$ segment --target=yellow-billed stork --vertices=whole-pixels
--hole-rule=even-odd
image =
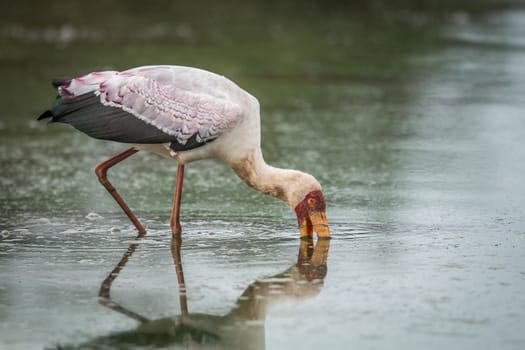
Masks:
[[[184,168],[185,164],[199,159],[214,158],[224,161],[248,185],[261,192],[282,200],[296,212],[301,237],[311,237],[314,230],[319,238],[329,238],[330,234],[326,216],[325,202],[319,182],[312,176],[300,171],[276,168],[265,163],[260,146],[260,110],[258,100],[225,77],[197,68],[164,65],[139,67],[120,72],[116,71],[93,72],[73,79],[54,79],[53,84],[58,90],[58,96],[50,110],[45,111],[38,119],[51,118],[52,122],[66,123],[94,138],[132,144],[131,148],[97,165],[94,170],[100,181],[115,199],[141,233],[145,232],[144,228],[108,180],[107,169],[141,150],[147,150],[175,160],[178,164],[175,194],[170,223],[173,236],[181,233],[179,217]]]

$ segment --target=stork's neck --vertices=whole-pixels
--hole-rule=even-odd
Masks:
[[[251,187],[262,193],[275,197],[285,202],[293,209],[309,192],[320,189],[320,185],[311,175],[295,170],[277,168],[269,165],[264,161],[261,150],[257,148],[247,154],[242,158],[231,164],[232,168],[239,177]]]

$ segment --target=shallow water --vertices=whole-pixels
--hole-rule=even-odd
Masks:
[[[525,10],[517,8],[475,13],[457,11],[445,14],[445,19],[423,12],[387,12],[379,16],[325,10],[296,13],[292,9],[238,8],[244,19],[225,20],[217,7],[206,22],[190,7],[183,23],[171,24],[169,15],[181,10],[175,6],[165,13],[153,12],[137,23],[137,14],[130,10],[115,18],[112,28],[104,14],[97,26],[81,16],[81,9],[55,6],[49,19],[24,17],[18,9],[5,10],[1,33],[0,69],[4,78],[0,141],[0,349],[83,348],[182,348],[204,343],[203,347],[287,349],[298,346],[305,349],[474,348],[524,349],[525,290],[525,149],[522,145],[525,134],[525,39]],[[147,237],[135,242],[136,231],[97,182],[91,168],[124,147],[91,139],[65,126],[38,124],[33,119],[54,98],[48,82],[51,77],[104,68],[124,68],[149,62],[195,65],[226,74],[261,100],[263,145],[266,160],[276,166],[298,168],[315,175],[323,185],[333,239],[316,247],[313,257],[297,263],[309,250],[300,242],[293,213],[278,202],[249,190],[227,167],[209,160],[187,166],[183,203],[181,256],[186,292],[181,300],[168,223],[176,166],[149,154],[139,154],[110,171],[111,179],[148,229]],[[111,286],[111,301],[120,305],[127,315],[98,304],[99,286],[134,242],[138,247]],[[75,24],[55,25],[65,10]],[[265,19],[265,28],[246,26],[259,15]],[[141,29],[135,37],[129,33],[136,24]]]

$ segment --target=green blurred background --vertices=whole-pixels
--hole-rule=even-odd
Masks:
[[[19,128],[49,104],[49,80],[56,76],[69,76],[102,69],[119,69],[148,64],[172,64],[196,66],[221,73],[231,78],[260,98],[263,108],[275,105],[291,105],[303,98],[313,103],[331,104],[338,101],[315,101],[315,83],[340,82],[356,83],[402,79],[417,67],[402,60],[412,52],[435,49],[437,44],[435,35],[438,25],[448,22],[466,21],[494,10],[514,5],[517,1],[492,0],[472,1],[417,1],[411,0],[381,1],[204,1],[36,1],[2,1],[0,5],[0,73],[2,77],[2,133],[6,129]],[[282,84],[311,83],[311,97],[274,88],[275,80]]]

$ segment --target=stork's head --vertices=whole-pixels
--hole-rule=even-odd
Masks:
[[[330,238],[330,233],[326,215],[326,206],[320,183],[312,175],[302,172],[293,170],[288,172],[288,180],[285,187],[286,198],[285,200],[291,208],[295,210],[297,217],[301,238],[312,237],[314,230],[318,238]]]
[[[320,190],[315,190],[310,192],[296,205],[295,210],[297,217],[301,238],[312,237],[314,231],[315,231],[319,239],[330,239],[330,233],[326,215],[326,206],[323,194]]]

